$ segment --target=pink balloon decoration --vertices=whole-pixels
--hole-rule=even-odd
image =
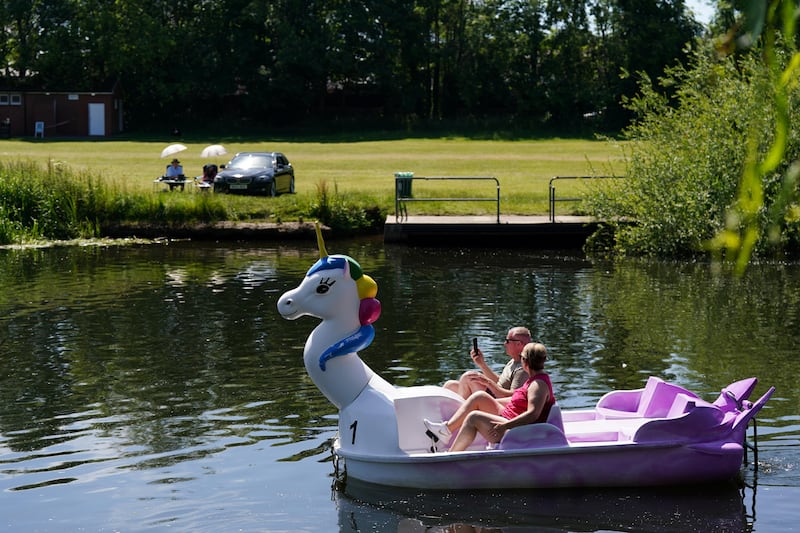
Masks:
[[[376,298],[365,298],[360,301],[359,317],[361,325],[367,325],[372,323],[379,318],[381,311],[381,304]]]

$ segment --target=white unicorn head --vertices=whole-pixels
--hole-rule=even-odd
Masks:
[[[367,347],[374,339],[374,329],[371,324],[380,316],[380,302],[375,298],[378,286],[372,278],[364,274],[358,262],[345,255],[327,255],[318,225],[317,228],[320,259],[310,268],[301,284],[296,288],[283,294],[278,301],[278,309],[283,317],[292,320],[307,315],[323,320],[309,335],[304,350],[304,363],[311,378],[327,398],[340,409],[352,402],[368,383],[373,373],[357,355],[357,351]]]

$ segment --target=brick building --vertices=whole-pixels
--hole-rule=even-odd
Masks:
[[[109,91],[96,91],[88,92],[13,90],[0,88],[0,134],[10,137],[107,137],[123,131],[123,99],[118,83]]]

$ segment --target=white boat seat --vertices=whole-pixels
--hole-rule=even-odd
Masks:
[[[425,418],[436,421],[449,419],[464,400],[457,394],[444,388],[430,385],[416,387],[396,388],[393,392],[393,400],[396,417],[399,448],[407,453],[414,453],[427,452],[431,445],[430,438],[426,436],[423,422]],[[446,448],[450,443],[441,443],[442,450]]]

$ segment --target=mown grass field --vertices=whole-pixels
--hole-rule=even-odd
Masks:
[[[160,175],[171,158],[159,158],[162,148],[179,141],[189,148],[178,155],[188,176],[201,175],[202,165],[208,162],[223,164],[235,153],[241,151],[282,151],[295,166],[297,195],[273,199],[261,197],[226,197],[225,201],[243,218],[257,219],[294,203],[311,201],[322,183],[340,195],[351,195],[394,211],[394,172],[411,171],[417,176],[495,176],[500,182],[501,214],[544,214],[548,212],[548,183],[553,176],[590,175],[624,175],[623,150],[620,144],[599,140],[569,139],[525,140],[474,140],[463,138],[438,138],[328,142],[305,140],[221,139],[217,138],[177,140],[166,138],[162,140],[104,140],[20,139],[0,140],[0,156],[6,161],[32,161],[47,165],[67,165],[73,170],[98,177],[116,189],[130,193],[162,194],[152,181]],[[415,197],[496,197],[496,191],[493,182],[415,181],[413,185]],[[471,214],[492,213],[496,207],[491,202],[416,202],[409,207],[410,214]],[[210,144],[224,144],[228,155],[210,159],[200,158],[201,149]],[[567,181],[558,183],[558,196],[580,195],[581,182]],[[559,205],[559,213],[570,213],[577,205]]]

